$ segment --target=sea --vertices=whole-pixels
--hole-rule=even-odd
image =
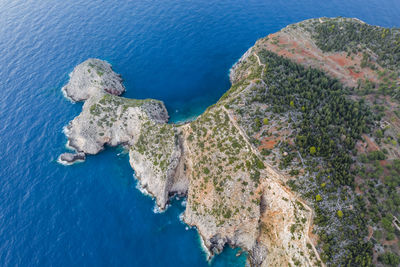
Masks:
[[[90,57],[107,60],[123,78],[127,91],[123,96],[133,98],[152,98],[164,100],[172,122],[180,122],[194,118],[219,99],[230,86],[228,74],[231,67],[255,41],[288,25],[305,19],[326,16],[358,17],[368,23],[388,27],[400,27],[400,0],[140,0],[0,0],[0,266],[245,266],[246,254],[229,247],[208,262],[196,229],[188,227],[179,219],[185,208],[183,199],[173,199],[169,208],[163,213],[156,212],[154,200],[138,191],[134,173],[129,165],[127,152],[121,147],[108,148],[95,156],[89,156],[85,162],[66,167],[57,163],[58,155],[66,151],[63,127],[81,112],[82,103],[71,103],[62,96],[61,87],[66,84],[73,67]]]

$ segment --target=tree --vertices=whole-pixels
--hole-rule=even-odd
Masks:
[[[254,127],[254,131],[259,131],[261,127],[261,122],[259,118],[255,118],[254,123],[255,121]]]
[[[269,123],[269,119],[268,118],[264,118],[263,123],[264,125],[268,125]]]
[[[344,217],[343,216],[343,212],[340,210],[337,211],[337,216],[340,218]]]
[[[317,202],[322,201],[322,198],[320,194],[317,194],[316,196],[316,200]]]
[[[379,261],[383,262],[385,264],[392,266],[398,266],[400,263],[400,258],[397,254],[390,252],[385,252],[378,257]]]
[[[376,136],[379,138],[383,138],[384,136],[383,131],[380,129],[379,128],[376,132]]]
[[[313,155],[316,153],[316,148],[317,147],[313,146],[311,147],[310,148],[310,154]]]

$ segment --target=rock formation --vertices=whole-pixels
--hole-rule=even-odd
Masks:
[[[76,153],[65,153],[59,156],[59,162],[70,164],[78,160],[84,160],[86,154],[96,154],[104,149],[105,145],[113,146],[122,145],[130,148],[131,164],[136,172],[136,176],[140,181],[143,187],[147,189],[149,193],[155,196],[158,205],[163,209],[167,203],[170,189],[177,193],[186,193],[185,183],[178,181],[174,187],[175,172],[180,162],[181,154],[181,146],[178,140],[177,134],[172,126],[167,124],[168,115],[164,104],[160,101],[150,99],[142,100],[129,99],[116,96],[124,92],[125,88],[119,75],[112,71],[111,67],[107,62],[96,59],[89,59],[76,67],[70,75],[70,81],[62,89],[65,95],[75,101],[85,100],[81,114],[74,119],[65,127],[64,131],[68,139],[68,147],[74,149]]]
[[[83,161],[87,158],[86,157],[85,153],[79,152],[77,153],[64,153],[59,156],[59,161],[61,164],[68,165],[72,164],[79,161]]]
[[[123,86],[121,77],[113,71],[110,64],[105,61],[91,58],[75,67],[70,75],[70,79],[67,85],[62,88],[64,95],[74,101],[82,101],[86,100],[90,97],[107,92],[114,95],[120,95],[125,91],[125,87]]]

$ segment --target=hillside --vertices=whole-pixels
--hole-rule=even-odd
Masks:
[[[167,124],[167,115],[163,103],[155,100],[131,100],[117,96],[123,92],[122,82],[100,61],[84,62],[75,69],[65,90],[67,96],[82,95],[77,101],[85,100],[82,113],[69,124],[66,131],[69,143],[79,154],[95,154],[104,149],[104,145],[124,145],[130,150],[130,162],[142,186],[154,196],[160,208],[165,208],[170,195],[187,194],[187,204],[183,219],[187,224],[196,226],[210,255],[221,252],[225,245],[240,247],[249,253],[249,263],[254,266],[305,266],[340,265],[363,266],[389,264],[396,265],[399,261],[399,207],[400,163],[399,159],[400,115],[398,94],[400,89],[400,31],[368,25],[356,19],[320,18],[295,24],[256,42],[230,71],[232,86],[219,100],[194,121],[181,125]]]

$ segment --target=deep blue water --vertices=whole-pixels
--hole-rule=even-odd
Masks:
[[[400,0],[304,0],[267,0],[263,1],[247,0],[176,0],[130,1],[78,0],[74,1],[48,0],[0,0],[0,266],[208,266],[195,229],[186,230],[178,218],[185,208],[176,200],[164,214],[153,214],[154,201],[139,192],[125,153],[119,148],[110,148],[96,156],[89,157],[86,162],[67,167],[56,164],[57,156],[65,150],[66,139],[61,129],[80,112],[81,104],[72,104],[63,98],[60,89],[67,81],[69,72],[79,63],[90,56],[108,60],[117,72],[122,74],[127,88],[125,96],[135,98],[156,98],[165,101],[173,121],[183,120],[200,113],[209,105],[214,103],[229,88],[228,71],[231,65],[259,38],[276,31],[290,23],[313,17],[328,16],[342,16],[357,17],[369,23],[384,26],[400,26]],[[227,249],[212,262],[211,266],[244,266],[245,256],[237,258],[235,250]]]

